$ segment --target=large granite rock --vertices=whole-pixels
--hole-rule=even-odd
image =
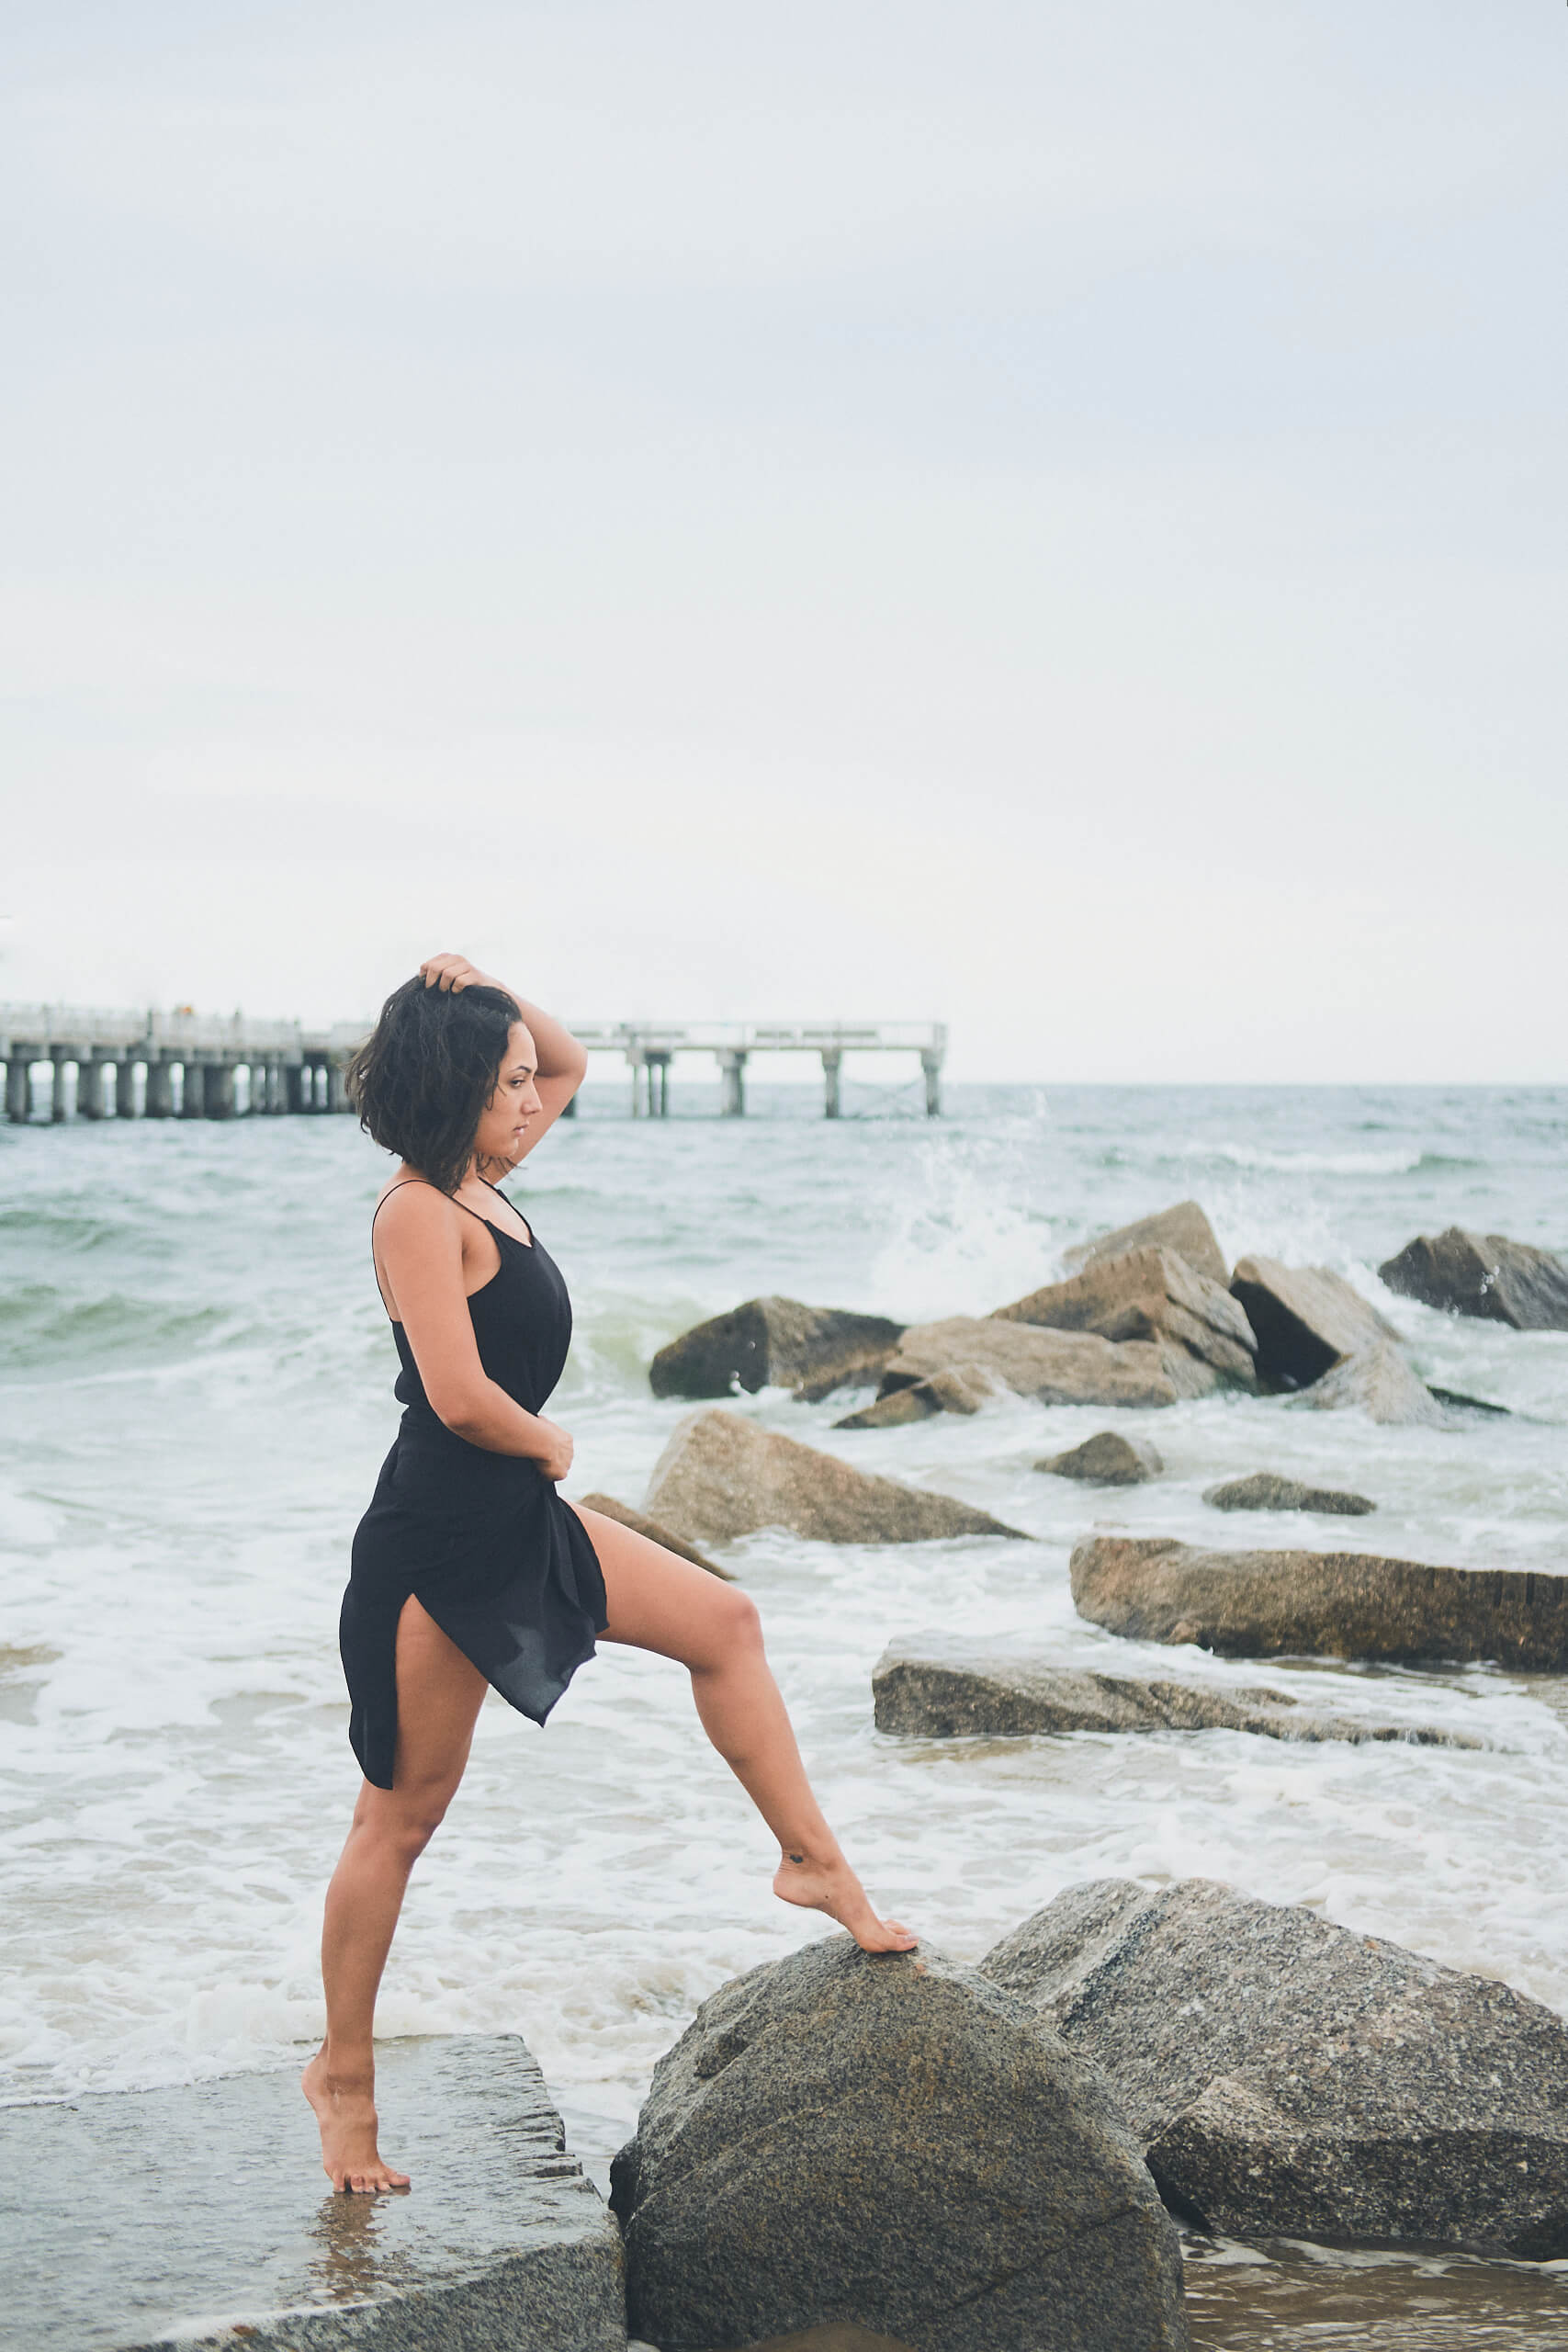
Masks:
[[[1398,1337],[1391,1326],[1344,1278],[1325,1268],[1289,1268],[1268,1257],[1248,1256],[1238,1261],[1229,1288],[1245,1311],[1257,1339],[1257,1371],[1261,1383],[1275,1389],[1303,1388],[1322,1376],[1341,1358]]]
[[[964,1416],[976,1414],[989,1397],[1002,1392],[1001,1385],[983,1367],[972,1363],[950,1365],[908,1385],[889,1387],[871,1403],[833,1422],[836,1429],[862,1429],[900,1426],[946,1412]]]
[[[1108,1430],[1097,1433],[1074,1447],[1034,1463],[1037,1471],[1089,1484],[1107,1486],[1126,1486],[1145,1482],[1163,1474],[1164,1463],[1157,1451],[1145,1441],[1129,1438],[1119,1432]]]
[[[1267,1905],[1205,1880],[1186,1880],[1152,1894],[1132,1882],[1103,1881],[1072,1888],[991,1951],[981,1969],[1106,2072],[1168,2199],[1179,2212],[1217,2232],[1377,2244],[1427,2243],[1536,2260],[1568,2256],[1568,2025],[1554,2013],[1496,1981],[1445,1968],[1396,1945],[1333,1925],[1307,1907]]]
[[[808,1399],[819,1398],[840,1386],[872,1384],[900,1337],[904,1327],[880,1317],[811,1306],[773,1295],[748,1301],[734,1310],[697,1325],[657,1352],[649,1373],[654,1395],[700,1399],[730,1396],[737,1386],[750,1394],[769,1385],[789,1387]]]
[[[595,1492],[581,1498],[581,1507],[600,1513],[651,1541],[682,1559],[722,1580],[735,1581],[732,1572],[722,1566],[669,1527],[610,1496]]]
[[[1431,1566],[1365,1554],[1303,1551],[1211,1551],[1170,1540],[1096,1536],[1077,1545],[1069,1562],[1073,1598],[1080,1615],[1122,1636],[1162,1643],[1189,1644],[1232,1656],[1315,1655],[1408,1663],[1493,1659],[1517,1670],[1568,1671],[1568,1576]]]
[[[1568,1266],[1553,1253],[1496,1235],[1482,1236],[1454,1226],[1437,1237],[1419,1236],[1378,1269],[1380,1277],[1394,1292],[1456,1314],[1498,1321],[1521,1329],[1568,1329]]]
[[[1274,1473],[1259,1472],[1206,1488],[1201,1498],[1208,1505],[1225,1511],[1243,1510],[1301,1511],[1334,1515],[1359,1516],[1371,1513],[1378,1508],[1373,1501],[1352,1492],[1314,1487]]]
[[[873,1960],[839,1936],[750,1972],[715,1994],[656,2070],[635,2139],[615,2160],[611,2201],[625,2224],[630,2327],[669,2352],[707,2352],[830,2322],[854,2324],[940,2352],[1172,2352],[1186,2345],[1179,2241],[1103,2083],[992,1984],[932,1951]]]
[[[903,1543],[975,1535],[1021,1537],[1021,1532],[959,1500],[865,1473],[829,1454],[716,1408],[690,1414],[679,1424],[656,1465],[645,1503],[646,1513],[692,1542],[722,1542],[777,1524],[810,1540],[863,1544]]]
[[[410,2196],[334,2196],[321,2173],[315,2125],[299,2089],[298,2069],[0,2110],[0,2249],[6,2283],[0,2340],[24,2352],[154,2352],[154,2347],[239,2346],[255,2352],[459,2352],[505,2345],[510,2352],[624,2352],[623,2256],[616,2224],[570,2154],[537,2069],[520,2041],[473,2036],[384,2042],[377,2048],[383,2144],[414,2177]]]
[[[1396,1347],[1387,1341],[1377,1341],[1344,1358],[1303,1393],[1299,1408],[1319,1410],[1359,1410],[1378,1424],[1393,1426],[1447,1426],[1449,1419],[1440,1401],[1422,1383]]]
[[[881,1374],[883,1394],[957,1370],[972,1380],[982,1378],[1041,1403],[1145,1408],[1169,1405],[1182,1397],[1208,1394],[1218,1385],[1218,1375],[1178,1344],[1147,1342],[1114,1343],[1095,1334],[1060,1331],[988,1317],[949,1318],[907,1330]]]
[[[1094,1332],[1112,1341],[1174,1341],[1230,1385],[1256,1387],[1256,1340],[1246,1312],[1227,1289],[1196,1272],[1185,1259],[1169,1250],[1144,1249],[1094,1261],[1070,1279],[1037,1290],[996,1312],[996,1318],[1055,1329]]]
[[[1223,1287],[1229,1282],[1229,1269],[1207,1216],[1196,1201],[1187,1201],[1063,1252],[1062,1263],[1072,1273],[1098,1260],[1118,1257],[1130,1251],[1149,1249],[1173,1250],[1201,1275]]]
[[[1153,1679],[1064,1668],[1046,1657],[940,1634],[920,1634],[888,1645],[873,1672],[875,1728],[886,1733],[938,1737],[1020,1736],[1077,1732],[1129,1733],[1230,1729],[1286,1740],[1352,1743],[1408,1741],[1417,1745],[1480,1747],[1484,1743],[1466,1734],[1314,1712],[1279,1690],[1224,1688],[1190,1679]]]

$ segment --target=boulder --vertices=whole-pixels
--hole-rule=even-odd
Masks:
[[[1279,1690],[1226,1688],[1192,1679],[1148,1679],[1060,1667],[1042,1655],[1019,1654],[941,1634],[921,1634],[889,1645],[873,1671],[875,1728],[886,1733],[935,1737],[1021,1736],[1077,1732],[1130,1733],[1226,1729],[1303,1742],[1393,1742],[1477,1748],[1484,1744],[1470,1735],[1314,1712]]]
[[[625,2352],[623,2253],[615,2222],[570,2153],[536,2064],[516,2038],[466,2035],[378,2042],[378,2095],[384,2147],[413,2174],[412,2196],[333,2196],[320,2169],[312,2121],[299,2093],[298,2065],[152,2091],[103,2094],[0,2109],[0,2170],[5,2179],[3,2341],[30,2352],[194,2352],[197,2345],[255,2352],[376,2352],[506,2346],[508,2352]]]
[[[1196,1201],[1187,1201],[1062,1252],[1062,1263],[1071,1273],[1096,1261],[1146,1249],[1172,1250],[1186,1261],[1198,1273],[1224,1288],[1230,1277],[1227,1263],[1205,1213]]]
[[[1325,1268],[1289,1268],[1268,1257],[1253,1256],[1239,1260],[1229,1288],[1245,1311],[1257,1339],[1257,1371],[1261,1383],[1275,1389],[1303,1388],[1322,1376],[1341,1358],[1397,1337],[1391,1325],[1342,1277]]]
[[[1256,1387],[1256,1340],[1247,1315],[1228,1290],[1197,1272],[1182,1257],[1168,1250],[1145,1249],[1095,1261],[1070,1279],[1041,1288],[997,1312],[995,1318],[1056,1329],[1094,1332],[1112,1341],[1170,1341],[1181,1347],[1227,1384],[1250,1389]]]
[[[1568,1264],[1553,1253],[1496,1235],[1482,1236],[1454,1226],[1437,1237],[1419,1236],[1378,1269],[1380,1278],[1394,1292],[1455,1314],[1498,1321],[1521,1329],[1568,1329]]]
[[[1210,1506],[1226,1511],[1245,1510],[1314,1512],[1334,1515],[1359,1516],[1373,1512],[1376,1503],[1353,1492],[1317,1487],[1270,1472],[1259,1472],[1205,1489],[1201,1499]]]
[[[615,1498],[601,1493],[592,1493],[581,1498],[581,1507],[597,1512],[645,1537],[681,1558],[723,1580],[735,1581],[732,1573],[711,1559],[673,1531]]]
[[[1307,1388],[1299,1400],[1302,1408],[1320,1410],[1356,1409],[1381,1425],[1445,1427],[1449,1419],[1442,1405],[1422,1383],[1397,1349],[1387,1341],[1377,1341],[1344,1358]]]
[[[1103,2082],[996,1985],[932,1950],[871,1959],[841,1935],[808,1946],[721,1987],[656,2069],[635,2138],[615,2161],[611,2201],[625,2228],[630,2331],[671,2352],[738,2346],[827,2324],[853,2324],[941,2352],[1175,2352],[1187,2345],[1179,2239]]]
[[[1170,1540],[1096,1536],[1077,1545],[1070,1558],[1071,1589],[1079,1614],[1116,1634],[1134,1639],[1197,1645],[1230,1656],[1314,1655],[1407,1663],[1494,1659],[1517,1671],[1568,1671],[1568,1576],[1431,1566],[1367,1554],[1300,1551],[1212,1551]]]
[[[977,1412],[987,1398],[998,1393],[998,1385],[983,1366],[968,1363],[948,1366],[906,1386],[892,1386],[870,1404],[832,1423],[838,1429],[862,1429],[897,1426],[948,1412],[968,1417]]]
[[[864,1544],[903,1543],[976,1535],[1023,1537],[987,1513],[953,1498],[865,1473],[828,1454],[719,1408],[691,1413],[679,1424],[656,1465],[645,1502],[646,1512],[691,1542],[723,1542],[768,1526],[783,1526],[809,1540]]]
[[[1163,1459],[1148,1442],[1109,1430],[1099,1432],[1066,1452],[1040,1460],[1033,1466],[1038,1471],[1089,1484],[1108,1486],[1126,1486],[1145,1482],[1163,1474]]]
[[[988,1317],[982,1318],[955,1317],[908,1329],[881,1374],[883,1395],[963,1365],[967,1375],[986,1377],[1001,1386],[1042,1403],[1144,1408],[1169,1405],[1183,1396],[1207,1394],[1218,1385],[1218,1375],[1179,1345],[1149,1342],[1114,1343],[1094,1334],[1060,1331]]]
[[[695,1326],[658,1351],[649,1368],[653,1394],[698,1399],[728,1396],[738,1387],[750,1394],[768,1385],[787,1387],[813,1401],[841,1386],[871,1384],[897,1342],[904,1327],[880,1317],[811,1306],[773,1295],[750,1300],[733,1310]]]
[[[1382,2245],[1428,2244],[1538,2261],[1568,2256],[1568,2023],[1500,1982],[1442,1966],[1394,1944],[1334,1925],[1306,1906],[1266,1904],[1205,1880],[1183,1880],[1155,1892],[1114,1879],[1074,1887],[998,1944],[981,1970],[1105,2071],[1168,2202],[1182,2215],[1214,2232]]]

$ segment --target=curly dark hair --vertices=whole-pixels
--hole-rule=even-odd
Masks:
[[[460,1184],[473,1154],[479,1121],[494,1090],[520,1009],[503,990],[473,984],[459,991],[444,991],[415,976],[389,995],[373,1031],[347,1065],[346,1084],[362,1128],[382,1148],[401,1157],[436,1188],[450,1194]]]

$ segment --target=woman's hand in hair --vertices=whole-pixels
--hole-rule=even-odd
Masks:
[[[501,984],[477,967],[464,956],[449,952],[436,955],[425,959],[419,967],[426,987],[435,986],[444,992],[459,992],[469,985],[502,989]]]
[[[534,1456],[546,1477],[556,1483],[564,1480],[570,1473],[574,1454],[574,1441],[569,1433],[547,1417],[541,1415],[534,1417],[549,1442],[549,1452]]]

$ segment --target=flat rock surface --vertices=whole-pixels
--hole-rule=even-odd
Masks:
[[[1360,1516],[1375,1511],[1376,1503],[1350,1491],[1319,1487],[1271,1472],[1258,1472],[1207,1488],[1201,1498],[1208,1505],[1225,1511],[1247,1510],[1313,1512],[1330,1515]]]
[[[580,1498],[582,1507],[598,1512],[644,1536],[683,1559],[723,1580],[735,1581],[731,1572],[717,1564],[671,1529],[613,1498],[600,1493],[592,1493]]]
[[[838,1543],[905,1543],[970,1535],[1021,1536],[1021,1532],[961,1501],[866,1473],[832,1456],[720,1408],[689,1414],[678,1426],[656,1465],[645,1505],[648,1513],[691,1541],[722,1542],[777,1524],[808,1539]]]
[[[1218,1377],[1182,1350],[1147,1341],[1118,1344],[1097,1334],[1050,1329],[989,1317],[949,1318],[908,1329],[881,1374],[885,1391],[908,1385],[962,1364],[1017,1393],[1043,1403],[1155,1408],[1216,1387]]]
[[[779,1385],[817,1398],[839,1386],[872,1381],[898,1339],[903,1327],[885,1317],[809,1306],[776,1295],[751,1299],[725,1314],[697,1325],[658,1351],[649,1373],[654,1395],[704,1399]]]
[[[1246,1312],[1257,1340],[1257,1372],[1263,1384],[1284,1389],[1304,1387],[1318,1379],[1341,1358],[1397,1337],[1392,1326],[1343,1277],[1325,1267],[1292,1268],[1266,1256],[1249,1256],[1238,1261],[1229,1287]]]
[[[1135,1249],[1165,1249],[1176,1252],[1206,1279],[1224,1286],[1230,1278],[1227,1264],[1207,1215],[1197,1202],[1190,1199],[1063,1252],[1062,1263],[1072,1273],[1096,1260],[1119,1256]]]
[[[1517,1670],[1568,1671],[1568,1576],[1426,1565],[1369,1554],[1296,1551],[1211,1551],[1168,1539],[1098,1536],[1078,1544],[1070,1557],[1071,1591],[1079,1614],[1109,1630],[1134,1639],[1200,1646],[1233,1656],[1312,1655],[1395,1662],[1494,1660]]]
[[[1181,1256],[1168,1250],[1145,1248],[1112,1257],[1097,1257],[1070,1279],[1043,1287],[995,1312],[998,1319],[1063,1330],[1092,1331],[1113,1341],[1172,1341],[1211,1368],[1228,1385],[1256,1387],[1256,1341],[1247,1316],[1228,1289],[1199,1273]]]
[[[993,1984],[924,1944],[917,1954],[868,1958],[842,1936],[814,1943],[722,1986],[657,2067],[635,2139],[615,2161],[613,2202],[625,2225],[632,2330],[671,2352],[744,2346],[829,2323],[856,2325],[932,2352],[1175,2352],[1187,2345],[1177,2235],[1103,2082]]]
[[[408,2196],[335,2196],[321,2173],[315,2125],[299,2089],[297,2070],[0,2110],[0,2177],[5,2180],[0,2343],[10,2352],[118,2352],[182,2342],[265,2352],[619,2352],[625,2338],[620,2235],[601,2198],[563,2147],[560,2122],[525,2044],[512,2037],[445,2037],[379,2044],[378,2092],[384,2145],[414,2178]]]
[[[1568,2025],[1553,2012],[1494,1980],[1450,1969],[1396,1945],[1329,1923],[1311,1908],[1261,1903],[1208,1880],[1184,1880],[1153,1894],[1131,1881],[1100,1881],[1069,1889],[987,1954],[981,1972],[1039,2013],[1077,2052],[1103,2068],[1169,2202],[1201,2225],[1228,2233],[1382,2244],[1437,2244],[1534,2260],[1568,2255]]]
[[[1480,1235],[1454,1226],[1437,1237],[1419,1236],[1379,1268],[1379,1275],[1391,1290],[1458,1315],[1502,1322],[1521,1329],[1568,1329],[1568,1266],[1554,1253],[1497,1235]]]
[[[1043,1656],[936,1634],[921,1634],[889,1645],[873,1672],[875,1727],[886,1733],[929,1736],[1006,1736],[1084,1731],[1131,1734],[1229,1729],[1285,1740],[1359,1744],[1404,1741],[1425,1746],[1479,1747],[1484,1743],[1468,1735],[1315,1712],[1278,1689],[1226,1688],[1191,1679],[1147,1679],[1063,1667]]]
[[[1100,1431],[1065,1452],[1042,1459],[1033,1465],[1037,1471],[1086,1483],[1108,1486],[1126,1486],[1145,1482],[1163,1474],[1164,1463],[1157,1451],[1145,1441],[1129,1438],[1116,1431]]]

